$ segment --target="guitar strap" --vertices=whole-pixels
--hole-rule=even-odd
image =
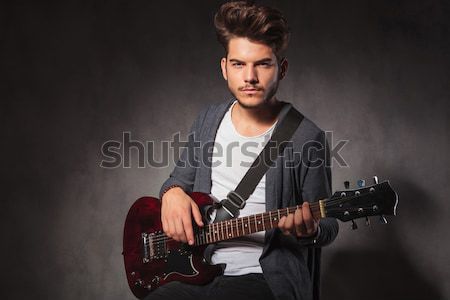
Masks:
[[[304,116],[298,111],[292,105],[285,117],[281,120],[279,125],[275,129],[270,139],[237,186],[235,190],[228,193],[227,198],[220,201],[210,208],[216,210],[215,222],[231,219],[239,216],[239,210],[245,207],[246,201],[254,191],[257,185],[269,168],[273,166],[278,156],[282,154],[289,140],[302,121]],[[209,217],[210,213],[205,214]]]

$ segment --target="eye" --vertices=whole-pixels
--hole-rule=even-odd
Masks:
[[[263,62],[259,64],[261,66],[265,68],[271,67],[273,65],[269,62]]]
[[[232,66],[237,67],[238,67],[238,68],[243,66],[243,63],[238,62],[234,62],[233,61]]]

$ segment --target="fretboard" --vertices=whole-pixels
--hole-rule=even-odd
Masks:
[[[208,244],[239,237],[254,233],[263,231],[278,227],[279,220],[284,216],[295,212],[295,210],[300,206],[295,206],[293,207],[285,208],[253,215],[241,217],[219,222],[206,225],[203,227],[199,228],[195,235],[195,245],[201,245]],[[310,203],[310,208],[314,219],[318,220],[322,217],[319,202]]]

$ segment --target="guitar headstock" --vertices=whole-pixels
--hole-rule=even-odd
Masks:
[[[333,217],[345,222],[359,218],[372,216],[395,215],[398,201],[398,196],[394,190],[391,187],[388,181],[384,181],[373,185],[356,189],[339,191],[335,192],[329,200],[325,202],[326,217]]]

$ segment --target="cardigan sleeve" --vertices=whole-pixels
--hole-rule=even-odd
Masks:
[[[192,192],[194,184],[197,169],[199,168],[199,153],[201,144],[199,138],[202,125],[206,115],[207,109],[204,109],[199,115],[193,123],[189,132],[188,139],[175,166],[168,179],[163,184],[160,190],[159,197],[161,199],[163,193],[170,187],[175,185],[181,187],[186,192]]]
[[[314,140],[308,142],[308,144],[303,150],[302,161],[302,167],[306,168],[303,173],[304,175],[301,184],[301,188],[302,198],[306,201],[312,202],[331,197],[331,169],[329,165],[330,159],[330,154],[324,131],[320,131],[317,135]],[[336,237],[339,230],[339,226],[335,218],[323,218],[319,220],[318,232],[315,237],[297,239],[301,245],[309,245],[317,247],[321,247],[330,244]]]

